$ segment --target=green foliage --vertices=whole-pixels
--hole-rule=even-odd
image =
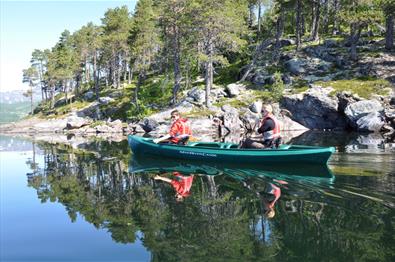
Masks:
[[[132,43],[131,47],[134,64],[134,68],[139,72],[144,72],[148,70],[150,66],[156,55],[158,49],[159,41],[158,31],[156,27],[156,23],[154,15],[153,4],[152,0],[141,0],[137,2],[131,31],[131,35],[129,37],[129,42]]]
[[[72,110],[76,110],[81,109],[89,105],[90,103],[86,101],[76,101],[75,103],[63,105],[54,109],[55,114],[59,116],[61,116],[71,112]]]
[[[239,78],[240,70],[244,63],[241,60],[234,63],[230,64],[229,64],[225,67],[219,68],[218,71],[218,76],[214,78],[214,83],[218,85],[222,85],[225,86],[232,83],[236,82]]]
[[[281,98],[283,94],[284,88],[284,84],[281,77],[281,73],[280,72],[276,72],[273,76],[274,78],[274,82],[273,84],[269,86],[269,89],[272,93],[272,97],[273,97],[275,101],[279,101]]]
[[[291,90],[291,94],[297,94],[302,93],[308,90],[310,88],[307,86],[301,86],[303,87],[294,88]]]
[[[331,93],[334,94],[337,92],[345,91],[349,91],[360,96],[360,97],[368,99],[373,95],[377,94],[378,95],[388,95],[389,89],[393,86],[387,80],[381,79],[352,79],[348,80],[340,80],[324,82],[316,82],[316,84],[325,87],[333,87],[335,90]]]

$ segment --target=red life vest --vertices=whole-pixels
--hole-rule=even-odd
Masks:
[[[173,143],[178,143],[180,139],[186,136],[190,136],[193,134],[192,133],[188,120],[184,118],[179,118],[179,119],[175,121],[172,125],[169,133],[171,136],[171,137],[170,141]]]
[[[194,177],[193,175],[189,176],[184,176],[179,173],[179,172],[175,172],[173,173],[176,178],[177,179],[172,180],[171,183],[176,192],[180,195],[184,197],[188,196],[190,195],[190,191],[193,181]]]
[[[271,208],[273,208],[275,203],[276,203],[276,201],[280,198],[281,194],[281,192],[280,188],[272,184],[271,183],[272,188],[270,192],[269,193],[273,195],[274,195],[275,198],[271,201],[269,202],[268,206]]]
[[[264,124],[267,119],[271,119],[274,122],[275,126],[273,130],[268,131],[263,134],[265,140],[269,140],[274,139],[280,137],[280,126],[279,122],[273,115],[269,113],[266,117],[264,117],[262,121],[262,125]]]

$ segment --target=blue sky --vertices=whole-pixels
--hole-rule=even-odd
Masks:
[[[0,91],[4,91],[25,89],[26,87],[22,82],[22,70],[28,67],[33,49],[43,49],[53,47],[57,42],[62,31],[66,29],[72,32],[77,30],[89,22],[99,25],[104,14],[107,9],[125,5],[127,5],[130,11],[134,10],[136,0],[123,1],[111,0],[101,0],[91,1],[87,0],[75,1],[20,1],[0,0]]]

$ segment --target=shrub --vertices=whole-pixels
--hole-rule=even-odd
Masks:
[[[271,91],[273,98],[277,101],[279,101],[281,98],[283,94],[284,88],[284,84],[281,77],[281,73],[280,72],[276,72],[273,76],[274,76],[274,83],[270,86],[269,87],[269,91]]]

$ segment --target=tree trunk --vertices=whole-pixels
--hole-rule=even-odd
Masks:
[[[299,49],[301,42],[301,8],[302,10],[301,4],[301,0],[297,0],[296,5],[297,5],[296,8],[296,50],[300,50]]]
[[[187,59],[186,64],[185,79],[185,87],[188,91],[189,88],[190,82],[190,72],[189,74],[190,68],[190,63],[189,59]]]
[[[210,107],[211,106],[210,99],[210,94],[213,82],[213,45],[212,40],[210,40],[208,48],[208,60],[206,63],[205,87],[205,91],[206,107]]]
[[[50,87],[51,99],[51,109],[55,108],[54,107],[55,101],[55,85],[53,84],[52,83]]]
[[[127,59],[124,59],[124,75],[123,80],[125,84],[127,80],[128,68]]]
[[[254,12],[253,4],[251,3],[250,2],[248,6],[249,10],[248,25],[249,28],[251,28],[253,24],[253,20]]]
[[[312,6],[313,16],[312,25],[311,36],[311,40],[313,41],[317,41],[318,39],[319,26],[320,12],[320,2],[321,1],[318,0],[314,1]]]
[[[258,3],[258,34],[262,33],[261,32],[261,11],[262,5],[261,0],[259,0]]]
[[[31,107],[31,115],[33,115],[33,83],[30,83],[30,93]]]
[[[362,27],[358,24],[355,23],[351,25],[351,37],[350,35],[351,41],[350,56],[351,60],[356,61],[357,59],[357,49],[356,49],[358,41],[359,40],[362,29]]]
[[[68,97],[68,93],[67,84],[66,80],[63,80],[63,84],[65,95],[65,99],[67,105]]]
[[[333,20],[333,27],[332,34],[338,34],[339,32],[339,23],[338,19],[339,7],[339,0],[334,0],[333,7],[334,8],[333,13],[334,11]]]
[[[86,55],[84,59],[85,71],[85,82],[88,83],[89,83],[90,79],[90,75],[89,64],[87,61]]]
[[[324,11],[323,22],[323,29],[322,31],[324,35],[328,34],[329,11],[329,0],[324,0],[323,5],[324,5],[323,9],[324,7],[323,13]]]
[[[177,94],[180,88],[181,77],[180,64],[180,45],[178,31],[178,29],[175,25],[173,28],[174,33],[173,40],[173,49],[174,69],[174,78],[173,95],[172,102],[174,105],[177,101]]]
[[[118,53],[117,57],[116,64],[117,71],[116,69],[117,74],[116,83],[116,87],[117,89],[120,88],[121,70],[121,66],[120,66],[122,58],[120,53],[119,55]]]
[[[93,74],[94,82],[94,86],[96,98],[97,101],[99,98],[99,84],[97,72],[97,52],[95,49],[93,59]]]
[[[131,84],[133,77],[133,72],[134,74],[133,69],[131,65],[129,68],[128,80],[128,84]]]
[[[393,40],[394,38],[394,14],[391,14],[386,17],[386,31],[385,40],[386,42],[385,47],[387,50],[391,50],[394,46]]]
[[[44,92],[43,77],[44,72],[43,71],[43,67],[42,60],[40,60],[40,66],[39,77],[40,85],[41,89],[42,101],[46,101],[44,99]]]
[[[76,80],[75,93],[78,97],[79,93],[79,91],[80,85],[82,81],[83,76],[81,75],[83,74],[82,70],[79,70],[76,75]]]
[[[279,41],[282,36],[284,28],[284,24],[283,17],[284,10],[282,6],[280,8],[280,13],[278,19],[277,17],[276,26],[276,34],[275,36],[276,42],[275,46],[277,50],[278,49],[280,48],[280,41]]]
[[[117,77],[116,76],[117,70],[116,61],[116,57],[114,53],[112,61],[112,85],[115,89],[117,87],[116,85],[116,81]]]
[[[137,108],[139,108],[138,103],[138,94],[140,87],[143,83],[145,75],[146,74],[142,71],[141,70],[138,76],[138,81],[135,89],[134,96],[134,102]]]

